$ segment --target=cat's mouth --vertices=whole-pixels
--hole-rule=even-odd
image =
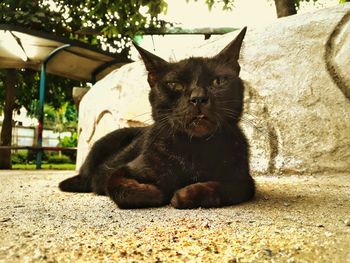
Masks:
[[[196,137],[203,137],[211,134],[215,131],[216,127],[215,123],[212,122],[206,115],[202,114],[199,114],[194,117],[191,120],[188,126],[188,127],[190,134]]]

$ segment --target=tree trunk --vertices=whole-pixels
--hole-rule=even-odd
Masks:
[[[294,0],[274,0],[275,2],[275,4],[277,15],[278,18],[288,16],[293,15],[297,13],[296,9],[295,2]]]
[[[12,134],[12,114],[15,107],[15,87],[17,79],[16,76],[16,70],[12,69],[6,70],[6,74],[4,82],[5,94],[4,119],[2,125],[0,140],[0,146],[11,146]],[[7,149],[0,149],[0,169],[11,169],[11,150]]]

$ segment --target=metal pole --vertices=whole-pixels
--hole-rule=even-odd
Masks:
[[[36,169],[41,169],[41,165],[43,152],[42,146],[43,136],[44,114],[44,103],[45,95],[46,73],[46,67],[49,61],[56,55],[61,51],[71,46],[70,44],[66,44],[64,45],[59,47],[54,50],[44,59],[41,67],[40,84],[39,100],[38,109],[38,122],[39,122],[38,126],[37,147],[39,148],[37,152],[36,159]]]

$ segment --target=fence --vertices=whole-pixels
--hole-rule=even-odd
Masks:
[[[63,138],[66,136],[72,136],[72,132],[65,132],[59,133],[52,130],[43,130],[43,144],[41,148],[36,145],[37,139],[37,129],[33,127],[29,127],[15,126],[12,131],[12,146],[0,146],[0,150],[12,150],[12,152],[16,152],[18,150],[22,149],[29,150],[33,150],[37,155],[36,166],[37,170],[41,168],[42,161],[41,158],[43,151],[59,151],[60,153],[65,150],[68,151],[75,151],[78,149],[75,147],[61,147],[57,146],[59,143],[61,138]],[[0,125],[0,130],[2,128]],[[40,158],[37,157],[40,156]]]
[[[25,146],[26,147],[31,147],[35,146],[37,139],[37,128],[31,127],[16,126],[12,128],[12,145],[14,148],[19,147]],[[73,134],[70,132],[65,132],[59,133],[52,130],[47,130],[47,129],[43,131],[43,147],[55,147],[59,144],[60,138],[62,138],[66,136],[70,137]],[[0,129],[1,131],[1,127],[0,125]]]

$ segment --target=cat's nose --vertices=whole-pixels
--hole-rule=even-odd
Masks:
[[[209,98],[203,90],[194,90],[191,95],[190,100],[190,102],[196,106],[198,105],[207,104],[209,100]]]
[[[191,100],[191,103],[195,105],[206,104],[208,103],[209,98],[204,96],[199,96],[201,97],[191,97],[190,102]]]

